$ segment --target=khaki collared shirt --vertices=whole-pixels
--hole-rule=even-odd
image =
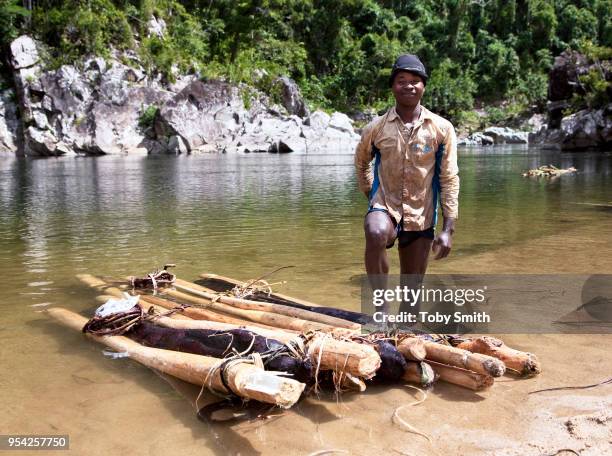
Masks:
[[[355,153],[355,165],[360,191],[369,192],[370,209],[380,209],[388,211],[398,224],[403,221],[403,231],[419,231],[435,226],[437,219],[437,207],[439,199],[444,218],[458,218],[458,206],[459,182],[455,130],[450,122],[422,107],[420,116],[410,129],[406,127],[393,106],[385,115],[376,118],[365,127]],[[374,166],[370,165],[374,158]]]

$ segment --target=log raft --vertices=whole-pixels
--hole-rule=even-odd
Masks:
[[[227,389],[221,377],[222,373],[219,365],[225,361],[210,357],[147,347],[141,345],[123,336],[98,336],[87,334],[90,339],[105,345],[115,350],[128,353],[130,358],[146,366],[160,371],[199,386],[209,383],[210,387],[216,391],[226,394],[233,393],[245,399],[249,399],[276,405],[283,408],[289,408],[297,402],[306,385],[295,380],[280,376],[273,372],[264,370],[244,360],[237,361],[226,367],[225,372],[226,382],[231,391]],[[46,309],[47,314],[61,323],[80,332],[88,320],[73,312],[60,308]]]
[[[357,377],[369,379],[374,376],[381,363],[380,357],[373,347],[348,341],[339,340],[329,335],[318,333],[305,342],[306,351],[312,362],[322,370],[331,370],[350,374]],[[79,279],[91,286],[117,297],[123,297],[122,291],[117,288],[107,286],[105,282],[93,276],[84,274],[78,276]],[[253,331],[285,343],[295,339],[299,333],[287,330],[269,327],[261,331]],[[205,322],[204,317],[200,311],[206,312],[206,309],[188,307],[183,310],[184,315],[199,317],[201,322],[201,329],[215,329],[210,321]],[[141,299],[164,308],[177,308],[179,304],[158,297],[147,295],[141,295]],[[224,328],[228,329],[231,324],[233,330],[245,325],[245,321],[233,319],[220,322],[225,324]],[[176,328],[180,325],[168,318],[163,320],[168,325]],[[190,321],[190,326],[194,326],[195,321]]]
[[[209,329],[222,330],[240,328],[287,343],[297,340],[298,336],[319,325],[326,327],[327,335],[318,331],[306,341],[305,348],[313,364],[323,370],[333,370],[356,379],[373,377],[380,365],[380,358],[372,346],[341,340],[333,336],[355,334],[349,329],[291,317],[277,311],[276,307],[256,302],[257,308],[242,308],[221,302],[215,302],[199,288],[206,289],[195,284],[179,280],[178,287],[183,287],[183,291],[171,290],[168,294],[177,300],[197,303],[201,307],[186,307],[184,319],[157,317],[156,323],[163,326],[186,329]],[[455,347],[430,341],[417,337],[409,337],[397,342],[397,349],[407,361],[407,367],[402,379],[428,387],[437,378],[476,391],[487,389],[493,384],[493,378],[504,374],[507,362],[509,368],[525,374],[540,373],[540,365],[534,355],[509,348],[498,339],[487,337],[451,341]],[[147,305],[159,308],[174,308],[181,304],[162,298],[143,294],[142,299]],[[122,296],[123,291],[109,286],[104,282],[90,276],[85,281],[99,289],[118,297]],[[298,321],[299,325],[283,329],[282,318],[292,321]],[[307,326],[314,323],[315,327]]]

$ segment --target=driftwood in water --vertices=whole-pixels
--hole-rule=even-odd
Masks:
[[[469,351],[443,344],[429,341],[424,341],[427,354],[426,361],[433,361],[469,370],[494,377],[502,376],[505,372],[505,366],[503,362],[496,358],[482,354],[469,352]]]
[[[252,282],[242,282],[226,277],[213,274],[200,274],[201,280],[197,281],[197,284],[212,292],[233,293],[239,292],[237,298],[247,294],[249,300],[277,304],[317,313],[364,325],[372,322],[372,317],[364,313],[331,307],[323,306],[297,298],[278,293],[271,292],[269,293],[255,289],[249,290],[249,284]]]
[[[127,352],[131,358],[146,366],[168,374],[190,383],[201,386],[205,384],[216,391],[226,394],[232,393],[240,397],[289,408],[297,402],[305,387],[303,383],[277,375],[273,372],[266,371],[245,360],[237,360],[230,364],[222,364],[226,361],[210,357],[142,346],[138,343],[123,336],[95,336],[87,333],[88,338],[121,352]],[[60,308],[50,308],[45,313],[67,326],[79,332],[88,320],[73,312]]]
[[[493,376],[478,373],[458,367],[443,364],[428,360],[427,362],[433,369],[438,376],[440,380],[460,386],[476,391],[480,391],[488,388],[492,386],[494,382]]]
[[[537,358],[534,354],[513,349],[509,347],[501,340],[490,336],[484,336],[471,339],[462,340],[456,347],[467,350],[471,352],[491,356],[500,360],[505,364],[507,368],[517,371],[521,375],[527,376],[541,373],[541,366]]]
[[[418,384],[424,387],[430,387],[438,378],[438,377],[432,367],[427,362],[408,362],[402,379],[409,382]]]
[[[269,370],[287,372],[300,382],[307,383],[313,380],[314,374],[311,363],[309,359],[301,359],[289,355],[285,345],[276,340],[267,338],[242,329],[221,330],[223,331],[200,329],[177,329],[161,327],[147,321],[143,321],[128,332],[126,336],[146,346],[196,354],[218,358],[224,358],[236,352],[244,356],[254,353],[262,354],[264,366]]]
[[[178,279],[174,283],[175,288],[181,291],[196,295],[205,299],[225,304],[238,308],[248,310],[256,310],[274,313],[308,321],[316,322],[340,328],[345,328],[359,330],[361,326],[354,322],[332,316],[319,313],[306,309],[274,303],[264,302],[234,297],[216,293],[212,290],[208,289],[197,284]]]
[[[577,172],[577,168],[571,167],[566,169],[562,169],[558,168],[553,165],[544,165],[537,168],[528,171],[522,174],[524,178],[525,177],[557,177],[565,174]]]

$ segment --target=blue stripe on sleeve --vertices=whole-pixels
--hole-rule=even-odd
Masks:
[[[440,183],[441,163],[444,152],[445,146],[444,144],[440,144],[436,152],[435,161],[434,175],[432,180],[433,194],[433,205],[434,209],[433,222],[434,229],[437,223],[438,210],[438,206],[440,191]]]
[[[373,170],[374,177],[373,184],[369,196],[369,210],[371,210],[373,206],[372,201],[378,190],[380,184],[379,179],[379,170],[381,158],[380,150],[372,143],[372,150],[374,153],[375,157],[374,172]]]

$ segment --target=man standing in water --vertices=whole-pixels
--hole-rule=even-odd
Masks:
[[[458,202],[459,184],[455,132],[451,123],[428,110],[420,104],[425,88],[428,76],[424,66],[416,55],[402,55],[395,61],[389,81],[396,103],[387,113],[375,119],[365,127],[355,153],[355,164],[359,188],[369,198],[369,206],[364,225],[366,242],[365,265],[373,288],[385,288],[389,265],[386,251],[398,241],[401,275],[408,274],[418,279],[412,285],[418,285],[427,268],[430,250],[434,251],[435,259],[445,258],[451,251],[455,221],[458,214]],[[437,218],[438,200],[442,208],[443,228],[439,234],[434,234]],[[369,164],[374,160],[373,170]]]

